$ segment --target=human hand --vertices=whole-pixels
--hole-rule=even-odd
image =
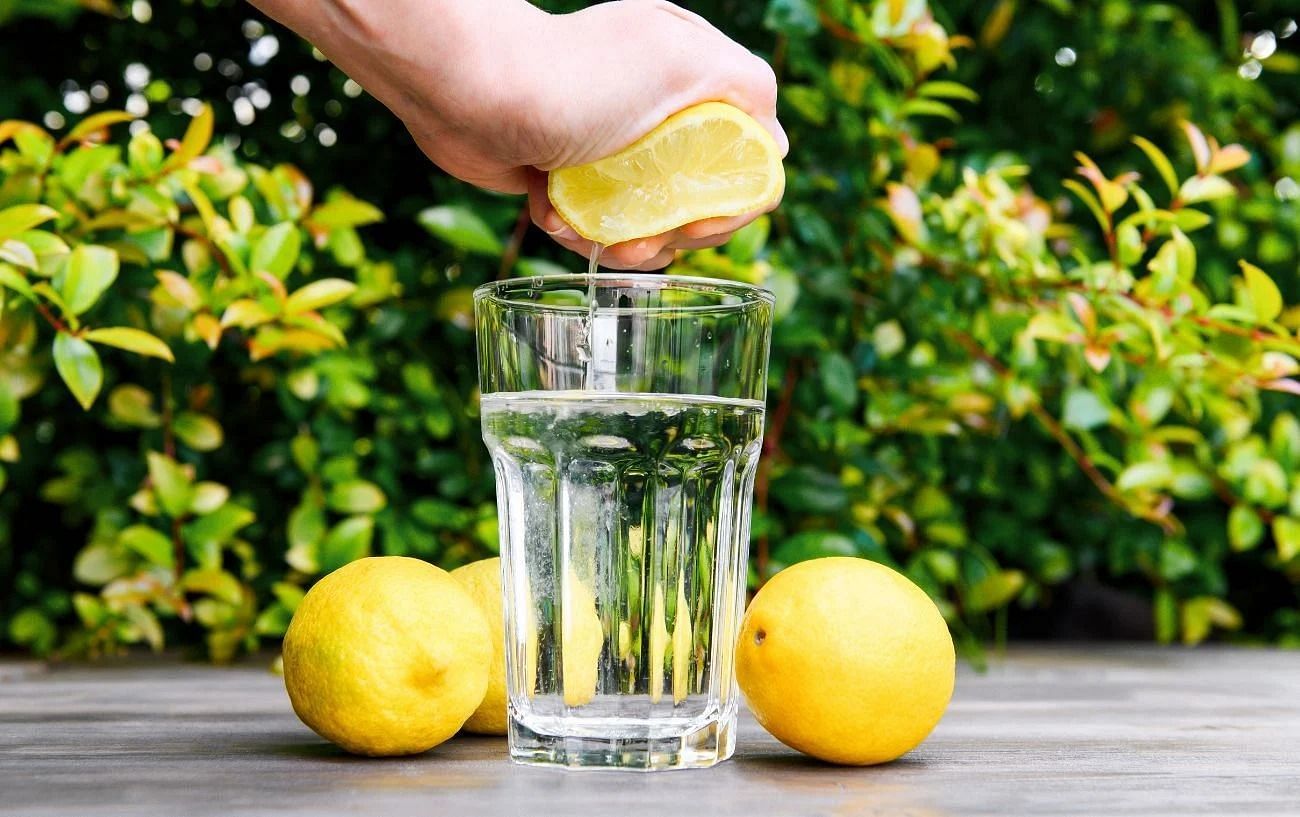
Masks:
[[[592,248],[552,208],[546,194],[547,171],[600,159],[621,150],[674,113],[701,101],[724,101],[746,111],[769,130],[784,153],[789,144],[775,116],[776,82],[769,65],[695,14],[663,0],[615,0],[566,15],[550,15],[521,0],[253,0],[259,7],[306,37],[401,119],[427,156],[449,174],[484,188],[511,193],[527,193],[532,220],[562,245],[587,256]],[[665,234],[605,248],[601,263],[611,267],[654,270],[671,262],[675,250],[719,245],[760,213],[695,222]]]

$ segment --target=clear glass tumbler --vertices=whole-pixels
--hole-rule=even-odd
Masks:
[[[656,769],[710,766],[729,757],[734,749],[737,702],[733,652],[745,596],[752,488],[761,446],[773,295],[741,283],[670,276],[601,274],[515,279],[486,284],[475,291],[483,436],[494,460],[501,536],[511,757],[520,762],[581,767]]]

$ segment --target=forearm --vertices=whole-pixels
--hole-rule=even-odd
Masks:
[[[509,83],[522,73],[515,63],[520,57],[519,42],[547,15],[525,0],[251,0],[259,9],[307,39],[341,69],[403,119],[433,115],[451,125],[483,114],[485,96],[509,92]]]

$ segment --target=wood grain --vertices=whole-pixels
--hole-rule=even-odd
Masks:
[[[0,814],[63,817],[111,815],[352,815],[477,817],[481,815],[665,815],[761,817],[768,815],[888,815],[895,817],[958,815],[1300,815],[1300,652],[1215,648],[1188,650],[1144,647],[1070,648],[1019,647],[982,675],[963,669],[950,712],[926,744],[896,763],[871,769],[833,768],[801,757],[772,740],[746,716],[736,759],[712,770],[657,774],[579,773],[515,766],[506,761],[503,740],[462,736],[421,757],[381,761],[350,758],[326,744],[296,721],[279,679],[265,670],[265,662],[225,669],[161,659],[87,667],[59,667],[46,672],[0,670]]]

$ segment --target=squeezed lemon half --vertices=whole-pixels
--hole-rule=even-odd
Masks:
[[[767,209],[781,198],[785,182],[780,150],[770,134],[749,115],[729,104],[711,101],[682,110],[621,151],[591,163],[556,170],[549,173],[548,194],[554,208],[581,236],[604,246],[655,235],[707,218],[736,216]]]

